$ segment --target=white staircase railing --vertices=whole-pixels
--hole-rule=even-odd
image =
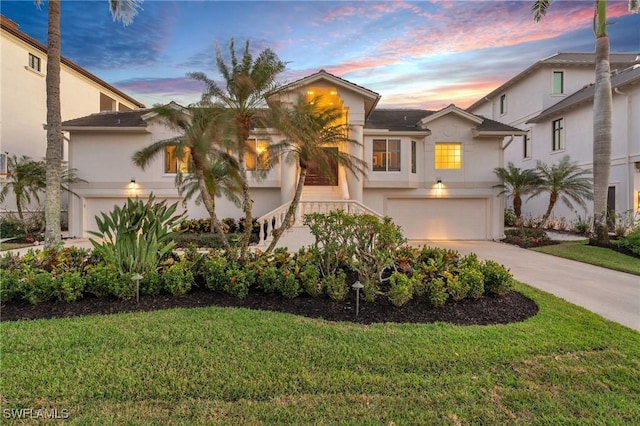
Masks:
[[[361,203],[354,200],[301,200],[294,215],[294,223],[291,225],[302,226],[304,215],[312,213],[328,213],[335,210],[342,210],[350,214],[369,214],[382,219],[382,215]],[[268,245],[272,239],[273,231],[281,226],[291,203],[289,202],[280,206],[268,213],[256,219],[260,225],[260,236],[259,245]]]

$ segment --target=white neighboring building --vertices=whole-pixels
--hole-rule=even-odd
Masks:
[[[537,62],[468,108],[469,112],[490,117],[527,131],[527,135],[515,139],[505,151],[505,163],[510,162],[523,169],[535,168],[537,160],[552,165],[567,154],[582,167],[592,169],[593,123],[593,84],[595,77],[594,53],[558,53],[550,57]],[[617,213],[639,209],[640,170],[640,72],[638,65],[640,58],[638,53],[611,53],[610,58],[612,72],[613,106],[612,164],[608,202],[609,208]],[[553,216],[559,219],[564,217],[568,223],[592,215],[592,202],[587,201],[587,211],[575,205],[573,211],[559,201],[553,211]],[[529,214],[533,217],[541,217],[547,207],[548,195],[544,194],[523,203],[523,214]]]
[[[350,138],[360,141],[362,146],[350,152],[369,163],[367,176],[357,176],[336,166],[332,182],[312,171],[308,174],[303,193],[306,208],[320,210],[342,205],[356,205],[391,217],[402,227],[406,236],[413,239],[498,239],[503,237],[503,200],[495,186],[499,183],[492,170],[503,165],[503,138],[521,136],[524,131],[470,113],[451,105],[438,112],[419,110],[375,110],[380,95],[322,70],[287,86],[279,92],[280,99],[295,99],[300,95],[315,96],[322,94],[324,100],[342,108],[350,128]],[[169,152],[149,165],[143,172],[130,161],[135,151],[173,135],[151,110],[100,113],[64,122],[62,129],[70,133],[69,163],[89,182],[75,185],[74,190],[81,197],[69,199],[70,236],[87,236],[87,231],[95,229],[95,216],[125,202],[127,197],[146,197],[153,192],[159,200],[181,201],[174,184],[176,163]],[[262,180],[252,182],[251,189],[255,216],[274,214],[293,198],[297,176],[297,165],[278,160]],[[243,213],[223,198],[216,202],[217,216],[239,218]],[[205,209],[188,202],[186,209],[190,217],[207,217]],[[265,144],[279,142],[282,137],[272,131],[270,140],[254,139],[259,153]],[[263,161],[248,157],[247,165],[260,168]]]
[[[0,87],[1,98],[0,111],[0,185],[5,176],[8,155],[27,156],[35,160],[43,160],[46,152],[46,131],[43,127],[46,123],[46,46],[19,30],[17,24],[2,15],[0,25],[0,62],[1,66]],[[61,61],[61,118],[65,120],[101,111],[127,111],[144,108],[144,105],[62,56]],[[7,199],[1,207],[5,211],[15,210],[15,201]],[[66,162],[68,149],[66,142],[63,157]]]

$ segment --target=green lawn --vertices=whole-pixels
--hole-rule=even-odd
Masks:
[[[640,424],[640,334],[545,293],[520,284],[517,288],[538,302],[541,313],[525,322],[507,325],[462,327],[445,324],[414,325],[386,324],[366,326],[309,319],[286,314],[216,307],[25,322],[1,323],[2,353],[0,389],[4,419],[11,409],[44,409],[68,415],[70,424],[406,424],[546,424]]]
[[[14,250],[20,248],[33,246],[35,244],[29,243],[17,243],[3,242],[5,243],[0,243],[0,251]]]
[[[552,245],[533,248],[533,250],[594,265],[637,275],[640,275],[640,259],[635,258],[609,249],[588,245],[588,240],[578,241],[564,242],[556,245]]]

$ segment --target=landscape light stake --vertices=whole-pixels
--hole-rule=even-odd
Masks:
[[[136,273],[132,278],[132,280],[136,282],[136,303],[139,304],[139,288],[140,280],[144,277],[138,273]]]
[[[364,286],[358,281],[356,281],[352,286],[352,288],[356,290],[356,317],[358,317],[359,311],[359,292]]]

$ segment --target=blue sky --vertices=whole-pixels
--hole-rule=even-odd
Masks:
[[[593,51],[594,37],[592,32],[593,0],[555,0],[542,23],[534,23],[530,10],[532,1],[357,1],[174,1],[146,0],[132,24],[126,27],[112,20],[107,0],[72,1],[62,0],[62,54],[148,106],[173,100],[185,105],[199,100],[202,86],[186,77],[187,72],[203,71],[212,79],[219,79],[214,60],[216,43],[226,50],[231,36],[240,48],[248,38],[255,53],[267,48],[273,49],[288,66],[279,81],[287,83],[322,69],[383,95],[379,107],[439,109],[452,103],[466,107],[536,61],[560,51]],[[629,14],[626,0],[610,1],[608,10],[611,52],[640,52],[640,14]],[[32,0],[1,1],[1,13],[19,24],[21,30],[46,44],[47,3],[38,10]]]

